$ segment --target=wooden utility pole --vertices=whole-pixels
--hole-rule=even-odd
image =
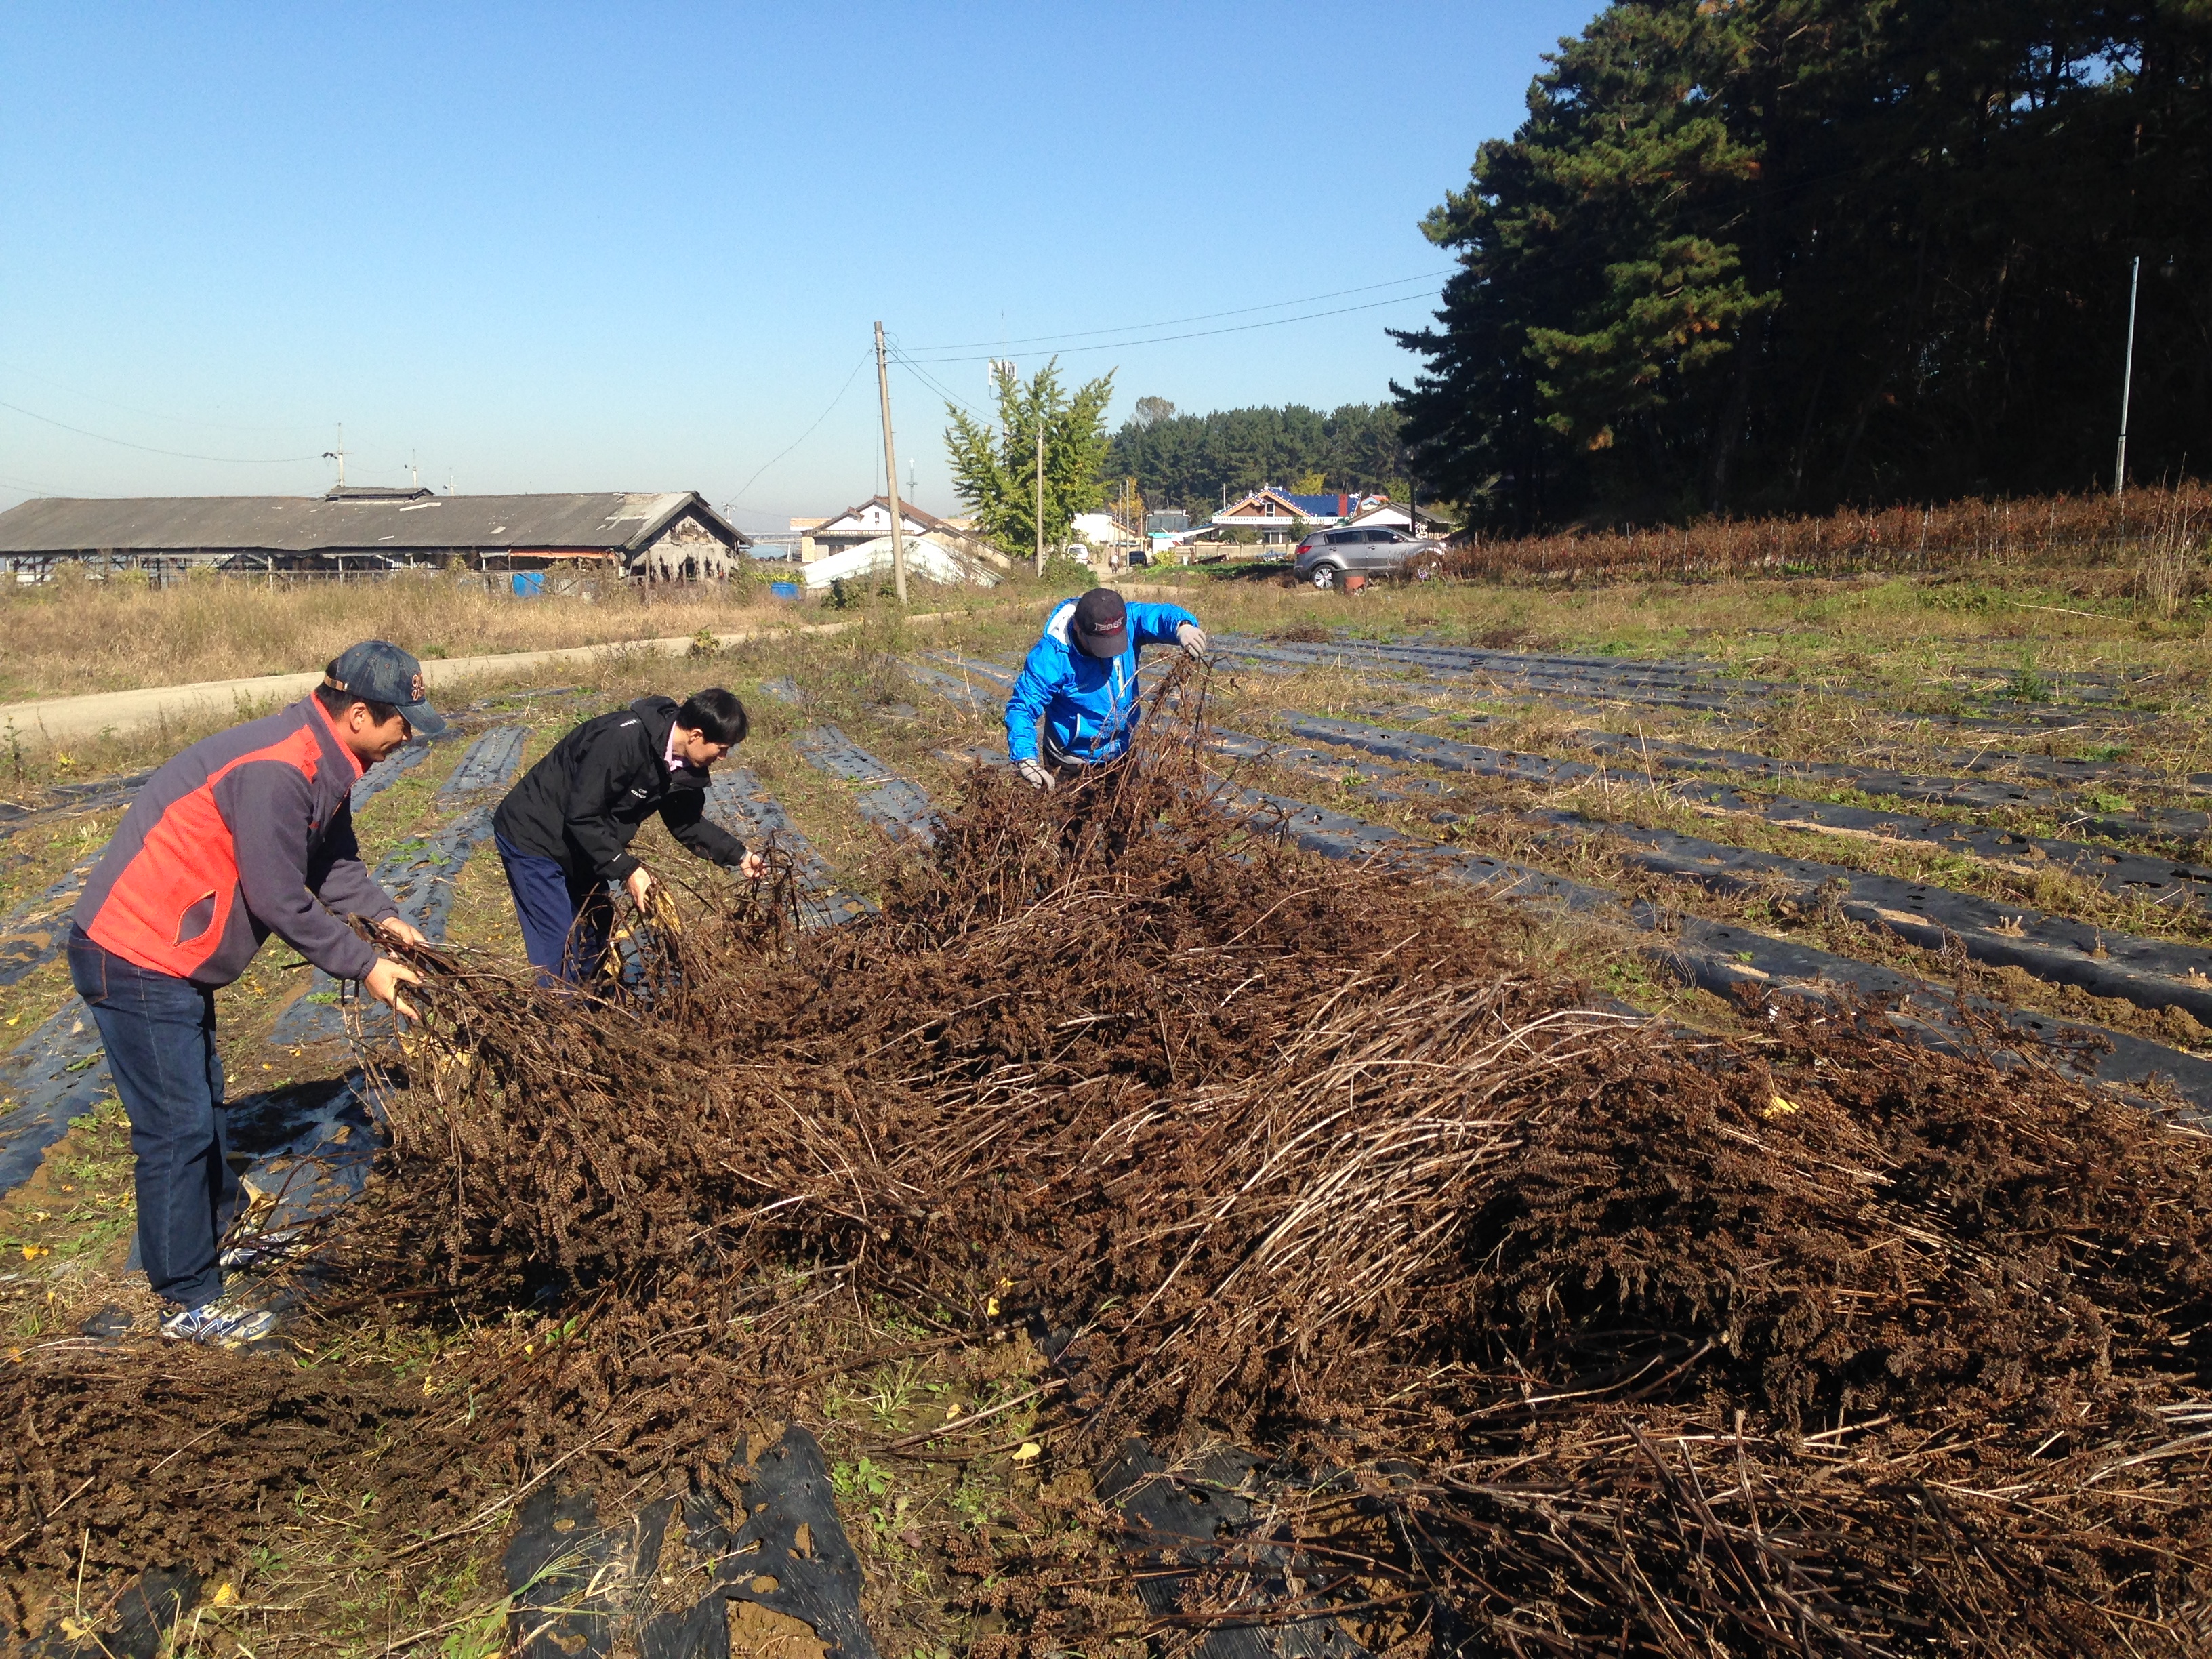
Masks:
[[[1036,445],[1035,569],[1035,574],[1041,579],[1045,573],[1046,561],[1043,532],[1044,492],[1044,430],[1042,408],[1037,412]]]
[[[891,521],[894,559],[894,591],[896,602],[902,606],[907,603],[907,568],[902,526],[902,507],[897,490],[896,458],[888,382],[886,351],[883,325],[878,319],[874,325],[875,350],[878,362],[888,500]]]

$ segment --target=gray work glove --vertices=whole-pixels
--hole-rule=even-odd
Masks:
[[[1203,660],[1208,647],[1208,639],[1204,630],[1194,623],[1187,623],[1178,625],[1176,636],[1180,647],[1194,660]]]
[[[1052,773],[1036,758],[1028,758],[1018,763],[1017,770],[1023,779],[1041,792],[1050,792],[1054,785]]]

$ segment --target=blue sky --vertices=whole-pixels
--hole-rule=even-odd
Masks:
[[[350,483],[423,483],[473,491],[697,488],[753,529],[842,506],[881,487],[871,322],[947,392],[982,406],[989,355],[1033,368],[1057,343],[1071,375],[1117,370],[1112,420],[1147,393],[1190,410],[1294,400],[1322,407],[1378,398],[1410,363],[1382,330],[1419,322],[1447,262],[1415,228],[1419,216],[1462,180],[1477,143],[1515,127],[1540,54],[1594,14],[1592,0],[1464,0],[1459,4],[476,5],[51,4],[13,0],[0,10],[9,106],[0,131],[0,507],[31,494],[309,493],[326,488],[342,422]],[[901,461],[924,506],[950,512],[942,395],[902,364],[891,375]]]

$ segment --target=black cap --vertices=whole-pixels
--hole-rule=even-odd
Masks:
[[[355,643],[328,665],[324,684],[362,700],[394,705],[418,735],[432,738],[444,731],[447,723],[424,701],[425,690],[420,663],[413,655],[386,641],[373,640]]]
[[[1101,587],[1091,590],[1077,600],[1071,632],[1080,651],[1094,658],[1110,659],[1126,652],[1128,643],[1125,602],[1115,590]]]

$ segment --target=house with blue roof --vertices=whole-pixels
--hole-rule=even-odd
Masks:
[[[1316,495],[1296,494],[1264,485],[1215,514],[1209,525],[1215,531],[1257,530],[1262,544],[1275,545],[1293,542],[1309,530],[1340,525],[1362,512],[1381,504],[1385,498],[1377,495],[1341,492]]]

